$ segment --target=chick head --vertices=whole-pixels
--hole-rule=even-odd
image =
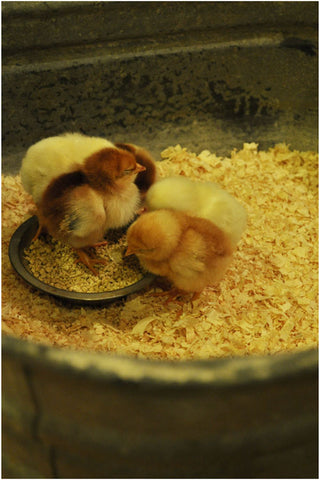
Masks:
[[[92,187],[100,190],[117,185],[119,186],[123,185],[123,186],[134,181],[138,173],[145,170],[145,167],[137,163],[133,154],[125,150],[114,148],[105,148],[96,152],[86,159],[84,163],[83,170]]]
[[[127,232],[127,242],[128,246],[126,255],[135,254],[139,257],[156,261],[166,260],[171,254],[173,250],[178,244],[181,234],[181,227],[174,213],[168,210],[160,210],[143,214],[130,226]]]

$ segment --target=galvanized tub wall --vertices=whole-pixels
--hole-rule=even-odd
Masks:
[[[316,352],[267,358],[255,358],[181,363],[177,365],[171,363],[119,358],[107,358],[103,355],[75,352],[24,344],[8,338],[4,369],[4,470],[13,476],[52,478],[296,478],[314,477],[317,467],[317,397]]]
[[[3,133],[4,171],[17,171],[25,148],[40,138],[70,130],[79,130],[88,134],[105,135],[117,141],[125,140],[141,143],[159,158],[160,151],[170,145],[178,143],[197,151],[208,148],[224,155],[248,141],[257,141],[263,149],[283,140],[300,149],[317,149],[317,3],[273,2],[271,9],[269,2],[244,2],[238,5],[233,2],[176,2],[172,4],[135,2],[131,4],[107,2],[85,2],[85,6],[73,2],[68,8],[61,2],[4,2],[3,101],[4,118]],[[48,29],[56,32],[50,48],[43,16],[50,10]],[[24,34],[23,27],[25,22],[35,26]],[[95,21],[97,28],[95,41],[90,37]],[[109,31],[109,24],[118,25],[118,33]],[[86,21],[91,28],[85,30]]]

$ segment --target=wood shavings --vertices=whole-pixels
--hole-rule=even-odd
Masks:
[[[242,150],[233,150],[228,158],[221,158],[206,150],[197,155],[178,145],[166,149],[162,154],[163,161],[157,164],[159,176],[184,175],[194,179],[218,183],[244,204],[248,213],[248,227],[234,255],[233,261],[220,285],[206,288],[194,305],[185,302],[182,316],[176,321],[177,306],[173,303],[165,305],[166,297],[152,297],[154,287],[102,308],[68,307],[34,290],[17,277],[9,262],[7,251],[10,238],[14,231],[31,213],[34,207],[30,198],[22,189],[19,177],[3,177],[2,283],[2,312],[4,333],[33,341],[69,348],[109,352],[147,358],[171,359],[175,360],[222,357],[257,354],[261,355],[295,351],[316,347],[318,338],[318,155],[313,152],[298,152],[281,143],[266,151],[260,151],[256,143],[244,144]]]

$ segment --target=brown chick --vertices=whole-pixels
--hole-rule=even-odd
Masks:
[[[132,144],[122,143],[115,143],[116,147],[126,150],[130,152],[135,156],[137,163],[145,167],[145,170],[139,173],[135,179],[135,183],[139,189],[143,199],[151,186],[157,179],[157,174],[156,165],[150,154],[146,150],[142,148]]]
[[[169,209],[162,209],[141,215],[129,228],[127,234],[128,247],[126,255],[133,254],[137,255],[142,265],[150,272],[165,277],[170,280],[176,290],[184,292],[193,293],[193,300],[198,297],[204,288],[221,280],[231,260],[233,249],[227,236],[209,220],[191,216],[187,214]]]
[[[134,182],[137,174],[145,170],[145,167],[137,163],[133,154],[128,151],[110,147],[112,148],[104,148],[88,157],[76,170],[63,174],[51,180],[44,192],[38,205],[39,230],[36,236],[43,230],[47,231],[53,237],[70,245],[77,251],[80,261],[86,264],[93,273],[97,274],[94,265],[98,263],[104,263],[103,259],[91,258],[84,249],[104,243],[103,238],[107,230],[111,228],[120,228],[132,221],[140,205],[140,193]]]

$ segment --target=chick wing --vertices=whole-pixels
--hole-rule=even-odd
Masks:
[[[88,185],[84,185],[75,188],[72,193],[70,200],[67,204],[65,214],[59,225],[60,231],[68,236],[68,241],[73,247],[78,248],[93,245],[101,241],[105,233],[106,217],[106,213],[104,207],[102,198],[92,189]]]
[[[180,240],[180,244],[170,259],[170,267],[171,271],[169,277],[176,287],[181,290],[195,292],[200,292],[208,285],[213,284],[220,280],[231,260],[232,250],[231,245],[229,241],[222,231],[211,222],[204,219],[189,217],[189,226]]]
[[[76,174],[69,174],[57,180],[51,184],[45,192],[38,214],[40,224],[45,227],[49,234],[56,238],[69,244],[75,248],[82,248],[93,245],[102,240],[105,231],[106,215],[103,203],[102,197],[86,183],[74,186],[70,186],[64,190],[61,183],[69,181],[65,177],[73,176]],[[60,196],[54,193],[61,187]]]
[[[205,253],[206,245],[201,235],[192,229],[188,229],[184,234],[180,242],[181,245],[170,259],[170,268],[173,274],[189,279],[204,272],[206,267],[205,264]]]

